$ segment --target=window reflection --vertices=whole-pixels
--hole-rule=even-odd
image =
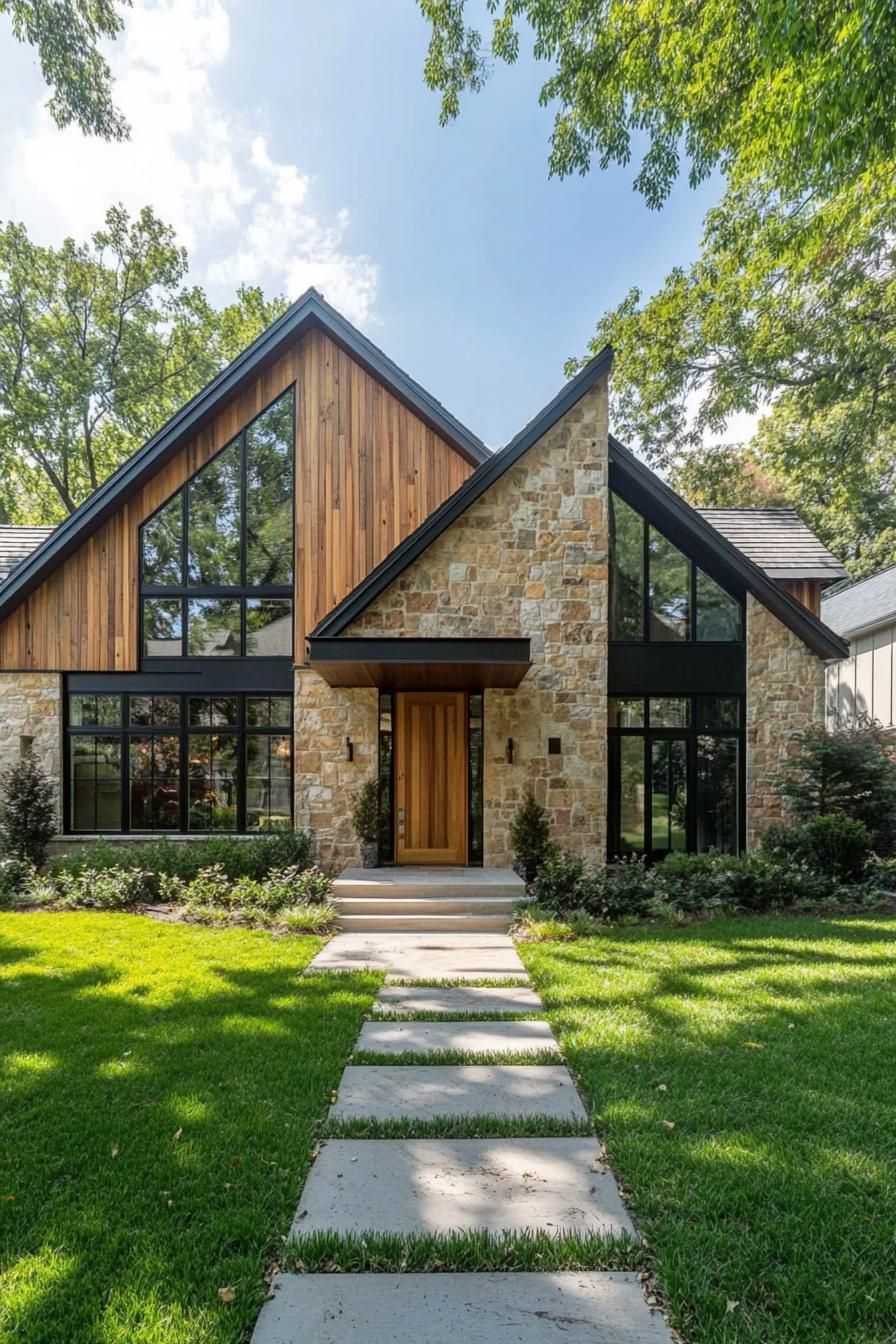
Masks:
[[[194,476],[188,484],[187,553],[187,577],[190,585],[241,586],[241,445],[238,439],[222,451]]]
[[[690,561],[660,533],[651,527],[648,532],[649,594],[649,639],[658,641],[685,640],[689,638],[690,593]]]

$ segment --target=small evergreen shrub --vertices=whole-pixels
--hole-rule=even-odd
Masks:
[[[377,779],[368,779],[355,796],[352,814],[353,828],[358,839],[365,844],[377,844],[380,832],[379,786]]]
[[[825,816],[841,816],[863,823],[870,833],[874,849],[884,856],[896,851],[896,761],[879,727],[872,724],[851,729],[829,732],[822,728],[810,729],[796,736],[797,754],[790,759],[777,777],[777,785],[797,821],[808,821]]]
[[[48,843],[57,832],[57,825],[54,787],[42,770],[31,752],[27,752],[23,757],[0,775],[0,849],[6,856],[26,861],[38,867],[45,862]]]
[[[556,850],[551,838],[547,814],[530,789],[512,818],[510,828],[515,857],[514,869],[529,886],[534,882],[542,865]]]
[[[35,873],[33,866],[26,860],[15,858],[0,859],[0,908],[6,908],[15,904],[27,894],[28,887]]]
[[[804,864],[816,873],[831,877],[844,884],[861,882],[867,874],[872,856],[872,838],[868,828],[864,823],[843,815],[825,815],[794,826],[780,825],[770,828],[763,837],[762,847],[764,852],[776,858],[779,862]]]

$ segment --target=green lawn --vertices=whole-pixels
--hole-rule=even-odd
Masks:
[[[265,1292],[263,1275],[281,1246],[310,1160],[316,1123],[323,1117],[380,978],[365,974],[301,978],[300,973],[320,944],[316,938],[274,939],[263,933],[161,924],[139,916],[92,914],[0,916],[0,1339],[33,1344],[216,1344],[247,1339]],[[219,1299],[219,1288],[236,1289],[232,1304]]]
[[[526,945],[520,949],[593,1111],[649,1247],[674,1321],[690,1344],[886,1344],[896,1339],[896,922],[864,919],[753,918],[715,922],[682,930],[629,929],[573,944]]]

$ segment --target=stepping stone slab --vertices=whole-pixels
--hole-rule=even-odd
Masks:
[[[528,977],[511,939],[506,934],[492,933],[467,934],[357,933],[338,933],[313,959],[306,972],[361,969],[367,967],[404,979],[465,979],[514,978],[525,981]]]
[[[521,1053],[526,1052],[559,1055],[559,1047],[547,1022],[498,1021],[494,1022],[369,1022],[363,1024],[355,1049],[376,1052],[386,1055],[411,1051],[416,1052],[458,1051],[494,1055]]]
[[[647,1306],[637,1274],[609,1272],[509,1273],[460,1273],[428,1274],[284,1275],[273,1279],[271,1299],[263,1306],[251,1344],[395,1344],[582,1344],[674,1344],[661,1314]]]
[[[434,1012],[452,1014],[523,1012],[543,1012],[542,999],[530,988],[523,986],[495,987],[491,986],[455,988],[386,986],[379,991],[374,1006],[375,1010],[413,1017],[419,1013]]]
[[[348,1066],[343,1073],[337,1100],[328,1113],[331,1119],[368,1118],[386,1120],[405,1118],[419,1120],[453,1116],[544,1116],[585,1121],[588,1117],[568,1071],[563,1065],[465,1065],[457,1066]]]
[[[404,1140],[330,1140],[323,1146],[309,1174],[291,1232],[294,1237],[322,1230],[341,1233],[374,1232],[407,1234],[484,1230],[491,1232],[535,1230],[556,1234],[636,1234],[611,1172],[602,1161],[594,1138],[530,1138],[522,1139]]]

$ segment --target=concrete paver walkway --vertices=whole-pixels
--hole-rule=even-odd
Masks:
[[[356,1047],[382,1057],[382,1064],[347,1066],[329,1113],[332,1120],[405,1121],[410,1127],[444,1117],[459,1125],[491,1117],[515,1118],[523,1138],[333,1139],[325,1142],[308,1178],[292,1229],[299,1259],[302,1238],[311,1233],[371,1235],[457,1232],[636,1235],[595,1137],[531,1137],[525,1126],[588,1120],[585,1109],[548,1026],[544,1021],[413,1021],[415,1013],[538,1012],[543,1005],[531,989],[511,939],[503,935],[342,935],[320,951],[309,970],[342,970],[370,966],[412,981],[515,979],[513,987],[387,987],[379,992],[377,1009],[404,1015],[402,1022],[366,1022]],[[501,1344],[673,1344],[662,1314],[647,1304],[638,1274],[617,1272],[483,1273],[280,1274],[253,1333],[253,1344]],[[496,1063],[451,1066],[390,1064],[394,1052],[447,1049],[484,1053]],[[500,1064],[506,1050],[529,1049],[550,1048],[542,1064]]]

